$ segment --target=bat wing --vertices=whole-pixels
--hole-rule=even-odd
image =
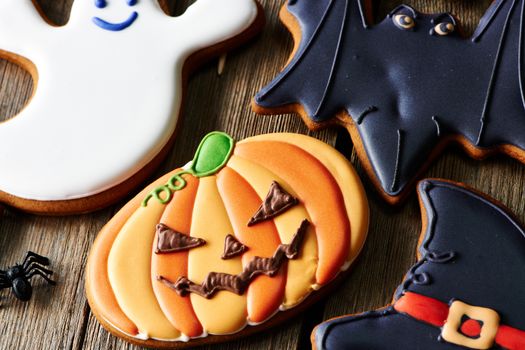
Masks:
[[[525,91],[524,32],[525,0],[499,0],[494,2],[482,19],[472,39],[480,48],[482,53],[491,53],[493,57],[492,64],[486,68],[491,70],[491,80],[487,83],[484,104],[484,108],[479,120],[479,132],[477,136],[476,145],[482,147],[492,147],[502,144],[510,144],[525,150]]]
[[[255,101],[258,105],[264,108],[275,108],[297,103],[301,104],[312,119],[317,122],[327,120],[335,114],[332,106],[324,106],[335,77],[342,41],[348,26],[362,27],[366,24],[361,1],[345,0],[340,1],[332,0],[302,0],[300,1],[288,1],[287,10],[297,19],[302,31],[302,37],[297,51],[290,63],[272,82],[257,94]],[[304,25],[307,24],[317,23],[317,25]],[[339,35],[333,35],[334,31]]]

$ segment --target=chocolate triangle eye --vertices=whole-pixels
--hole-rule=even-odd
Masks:
[[[224,246],[224,252],[221,258],[225,260],[230,259],[243,254],[248,248],[243,244],[236,239],[233,235],[230,234],[226,236]]]
[[[297,199],[285,191],[278,183],[274,181],[271,186],[266,198],[265,199],[258,210],[250,220],[247,226],[252,226],[256,224],[273,218],[283,213],[292,207],[298,204],[300,202]]]
[[[200,238],[192,237],[176,231],[163,224],[159,224],[156,226],[157,242],[157,248],[155,252],[157,254],[163,254],[189,250],[206,244],[206,241]]]

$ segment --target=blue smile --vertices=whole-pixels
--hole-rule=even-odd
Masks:
[[[99,27],[106,30],[111,31],[120,31],[125,29],[132,25],[138,17],[138,13],[137,12],[133,12],[127,20],[123,22],[119,23],[111,23],[101,19],[99,17],[95,17],[93,18],[93,22]]]

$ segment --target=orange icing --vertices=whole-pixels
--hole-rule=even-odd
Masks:
[[[347,260],[350,247],[350,226],[342,194],[335,179],[322,163],[305,151],[295,146],[283,142],[260,141],[237,144],[234,154],[259,164],[276,173],[294,189],[304,204],[316,229],[318,239],[319,259],[316,280],[319,285],[325,285],[336,276]]]
[[[233,233],[233,229],[217,187],[216,176],[201,177],[193,210],[191,229],[191,236],[206,240],[206,244],[196,249],[190,250],[188,260],[188,278],[198,284],[202,283],[210,272],[221,272],[231,274],[238,274],[243,271],[241,257],[225,260],[221,259],[226,236]],[[219,291],[213,298],[207,299],[193,293],[189,295],[195,312],[205,331],[211,334],[228,334],[237,332],[246,326],[247,312],[247,299],[245,294],[239,295],[226,291]]]
[[[108,258],[111,248],[116,237],[126,222],[136,209],[140,207],[142,201],[147,194],[157,187],[167,182],[170,177],[181,169],[178,169],[162,177],[147,187],[123,207],[103,228],[93,244],[87,266],[86,277],[86,289],[89,296],[92,308],[97,310],[101,317],[109,322],[112,326],[129,335],[138,335],[138,328],[122,311],[115,297],[113,290],[110,286],[107,267]]]
[[[331,146],[319,140],[305,135],[292,133],[271,133],[256,136],[240,141],[239,144],[257,141],[276,141],[292,144],[304,150],[319,160],[330,172],[334,177],[338,184],[344,198],[347,214],[350,220],[351,234],[351,241],[348,259],[349,262],[353,261],[361,251],[367,236],[369,221],[369,210],[367,197],[357,172],[345,157]]]
[[[235,235],[240,241],[248,247],[248,251],[242,255],[243,266],[247,265],[255,256],[264,257],[271,257],[281,242],[275,224],[271,220],[260,223],[251,227],[246,225],[261,204],[261,199],[247,181],[230,168],[226,167],[217,174],[217,183],[219,190],[232,224]],[[281,269],[274,277],[264,276],[259,276],[252,282],[247,291],[248,305],[248,315],[249,321],[257,323],[263,322],[276,312],[283,301],[286,281],[286,266]]]
[[[188,264],[188,251],[166,254],[155,254],[155,249],[157,245],[157,237],[155,237],[153,248],[151,273],[153,289],[162,310],[170,322],[185,335],[191,337],[195,337],[199,336],[203,333],[203,329],[195,314],[190,298],[186,297],[180,297],[176,292],[157,280],[157,276],[162,276],[172,281],[176,281],[181,276],[187,276]],[[199,182],[194,176],[183,176],[188,183],[183,190],[175,192],[172,200],[166,207],[160,222],[181,233],[189,235],[191,228],[192,213]]]
[[[151,249],[155,236],[156,226],[159,222],[166,206],[155,199],[149,203],[147,207],[142,206],[138,208],[128,220],[115,239],[108,258],[108,277],[119,305],[122,310],[137,326],[142,337],[170,340],[178,338],[182,335],[167,319],[161,309],[152,288],[151,279],[151,263],[152,253]]]
[[[313,290],[316,281],[315,277],[317,268],[318,255],[316,234],[313,225],[309,225],[298,258],[288,261],[287,271],[287,278],[284,301],[282,307],[289,308],[296,306]],[[295,191],[284,181],[275,174],[263,167],[250,161],[233,155],[228,162],[227,166],[235,171],[241,176],[246,179],[257,193],[261,201],[266,197],[272,183],[274,180],[278,183],[289,193],[297,198]],[[305,219],[312,221],[303,204],[299,203],[273,219],[280,236],[280,240],[285,244],[291,242],[298,228]]]

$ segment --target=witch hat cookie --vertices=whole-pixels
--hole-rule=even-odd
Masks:
[[[204,137],[193,161],[183,169],[178,169],[156,181],[123,208],[101,231],[93,246],[87,266],[86,285],[88,299],[94,313],[105,328],[125,340],[144,346],[178,348],[225,341],[268,328],[293,316],[327,293],[354,261],[363,246],[368,226],[368,209],[366,196],[358,176],[348,161],[332,147],[311,137],[295,134],[267,134],[236,142],[224,133],[214,132]]]
[[[395,294],[393,304],[381,310],[330,320],[317,327],[312,334],[314,349],[387,349],[391,350],[423,349],[427,350],[500,349],[524,350],[525,343],[525,231],[499,204],[461,185],[438,180],[425,180],[418,187],[423,216],[423,232],[418,254],[419,260],[409,271]]]
[[[379,23],[372,23],[372,0],[288,0],[282,9],[281,18],[294,36],[296,47],[288,64],[278,76],[258,93],[253,104],[255,112],[264,114],[299,113],[310,129],[317,129],[338,124],[349,131],[358,155],[374,185],[389,203],[397,203],[405,197],[423,171],[445,146],[453,142],[461,145],[469,155],[477,159],[496,153],[503,153],[525,163],[525,88],[523,53],[524,10],[525,0],[496,0],[491,5],[471,38],[463,38],[456,17],[447,13],[423,14],[406,5],[399,6]]]
[[[264,12],[255,0],[198,0],[180,16],[172,17],[165,14],[157,0],[74,0],[68,23],[61,27],[52,26],[43,16],[35,0],[0,0],[0,57],[23,67],[32,75],[36,87],[27,105],[17,116],[0,124],[0,202],[27,211],[48,214],[67,214],[94,210],[113,203],[126,196],[155,170],[173,145],[189,75],[202,61],[232,49],[247,41],[260,31],[264,22]]]

